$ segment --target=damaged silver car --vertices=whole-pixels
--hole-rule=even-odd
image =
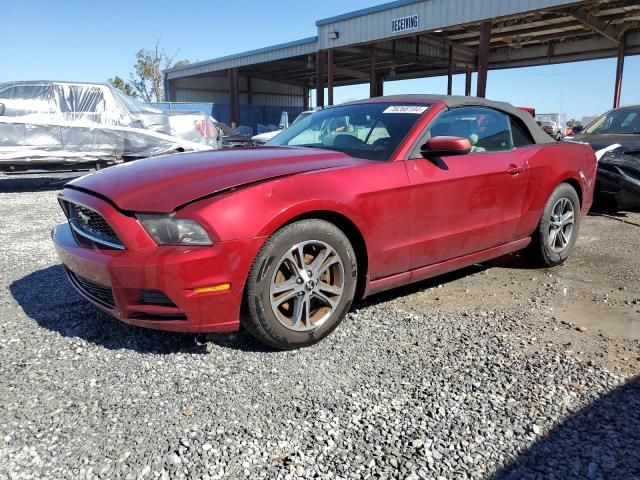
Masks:
[[[170,153],[215,149],[220,148],[220,134],[211,116],[200,112],[162,111],[133,100],[111,86],[99,84],[45,81],[25,81],[0,84],[0,171],[18,171],[36,169],[58,169],[96,167]]]

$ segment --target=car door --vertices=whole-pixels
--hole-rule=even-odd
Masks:
[[[529,178],[524,155],[514,144],[510,123],[511,119],[506,113],[489,108],[464,106],[445,111],[433,120],[427,127],[424,135],[410,156],[407,167],[411,188],[411,265],[413,269],[480,251],[514,241],[522,210]],[[430,138],[444,135],[468,138],[473,148],[469,154],[446,156],[429,160],[422,157],[418,148]]]

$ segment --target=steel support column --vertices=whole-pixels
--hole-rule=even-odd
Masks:
[[[472,73],[471,68],[467,67],[465,75],[465,96],[470,96],[471,94],[472,82]]]
[[[230,99],[229,103],[230,107],[230,121],[232,128],[237,128],[240,123],[239,79],[238,74],[238,68],[231,68],[228,70],[229,74],[229,91]]]
[[[453,79],[453,46],[450,45],[449,47],[448,66],[448,70],[447,95],[452,95]]]
[[[370,51],[370,73],[369,77],[370,83],[370,98],[376,97],[378,89],[376,83],[377,82],[376,75],[376,58],[375,47],[372,47]]]
[[[487,76],[487,72],[490,48],[491,26],[491,21],[483,21],[480,27],[479,48],[478,52],[477,81],[477,90],[476,95],[483,98],[486,96]]]
[[[324,92],[325,84],[325,64],[324,51],[320,50],[316,54],[316,80],[315,84],[316,90],[316,106],[321,107],[325,106]]]
[[[327,53],[327,78],[328,100],[328,105],[330,106],[334,104],[334,57],[333,50],[328,48]]]
[[[303,86],[303,108],[305,111],[310,109],[309,100],[309,87],[307,86]]]
[[[623,35],[619,44],[618,48],[617,63],[614,96],[613,108],[618,108],[620,105],[622,85],[625,54],[626,35]]]

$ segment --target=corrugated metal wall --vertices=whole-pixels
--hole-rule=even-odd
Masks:
[[[287,107],[303,107],[303,87],[260,79],[251,79],[251,95],[249,91],[249,79],[240,75],[239,79],[240,105],[253,105]],[[183,102],[210,102],[218,104],[229,104],[229,81],[227,75],[224,76],[205,76],[181,78],[171,81],[171,96],[170,101]]]
[[[350,18],[348,14],[343,16],[335,17],[317,22],[318,26],[318,40],[319,48],[323,49],[360,43],[410,34],[411,32],[392,33],[392,20],[417,14],[419,15],[419,27],[414,32],[430,30],[525,12],[555,6],[577,3],[576,0],[425,0],[418,2],[398,2],[401,6]],[[329,39],[329,32],[339,31],[339,39]]]
[[[304,91],[303,87],[262,79],[249,79],[243,76],[239,76],[240,117],[242,126],[249,127],[254,133],[265,129],[265,125],[277,125],[282,111],[287,111],[292,121],[303,109],[304,101],[303,97]],[[213,103],[212,114],[218,120],[230,124],[229,93],[229,79],[227,75],[199,76],[181,78],[169,81],[170,102],[204,102]]]

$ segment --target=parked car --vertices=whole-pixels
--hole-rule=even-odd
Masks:
[[[617,108],[609,111],[599,117],[577,134],[569,138],[574,141],[589,143],[595,152],[598,159],[596,190],[596,200],[603,206],[614,210],[640,207],[640,105]]]
[[[72,285],[92,304],[125,322],[149,328],[196,332],[236,331],[242,323],[256,338],[274,347],[285,349],[311,345],[329,334],[346,315],[354,299],[525,249],[534,263],[548,267],[561,264],[574,249],[582,217],[591,207],[596,167],[595,153],[586,145],[554,141],[540,130],[531,116],[506,104],[470,97],[403,95],[377,98],[331,107],[303,118],[264,147],[213,151],[155,158],[104,170],[70,182],[58,196],[69,223],[56,226],[52,237]],[[323,124],[336,126],[346,118],[350,127],[339,132],[323,129]]]
[[[545,122],[540,122],[540,126],[544,132],[548,134],[551,138],[556,138],[557,128],[557,126],[553,123],[555,122],[547,121],[543,121]]]
[[[543,124],[546,122],[550,123],[553,129],[551,133],[548,132],[553,138],[559,141],[563,139],[565,133],[566,127],[566,115],[559,113],[549,113],[545,114],[537,114],[535,117],[536,120],[542,122]]]
[[[39,168],[88,167],[98,164],[109,164],[175,152],[207,150],[218,147],[218,133],[210,116],[200,112],[161,111],[129,98],[113,87],[98,84],[42,81],[7,82],[0,86],[0,170],[11,171]]]
[[[222,122],[214,122],[215,125],[219,133],[218,137],[223,148],[233,148],[238,147],[253,146],[253,144],[251,136],[245,135],[241,135],[234,129]]]
[[[254,136],[251,139],[254,145],[259,146],[265,145],[269,141],[284,130],[289,128],[288,113],[283,110],[278,130],[273,131],[269,132],[265,132]],[[297,116],[292,125],[314,112],[316,110],[311,110],[302,112]]]

